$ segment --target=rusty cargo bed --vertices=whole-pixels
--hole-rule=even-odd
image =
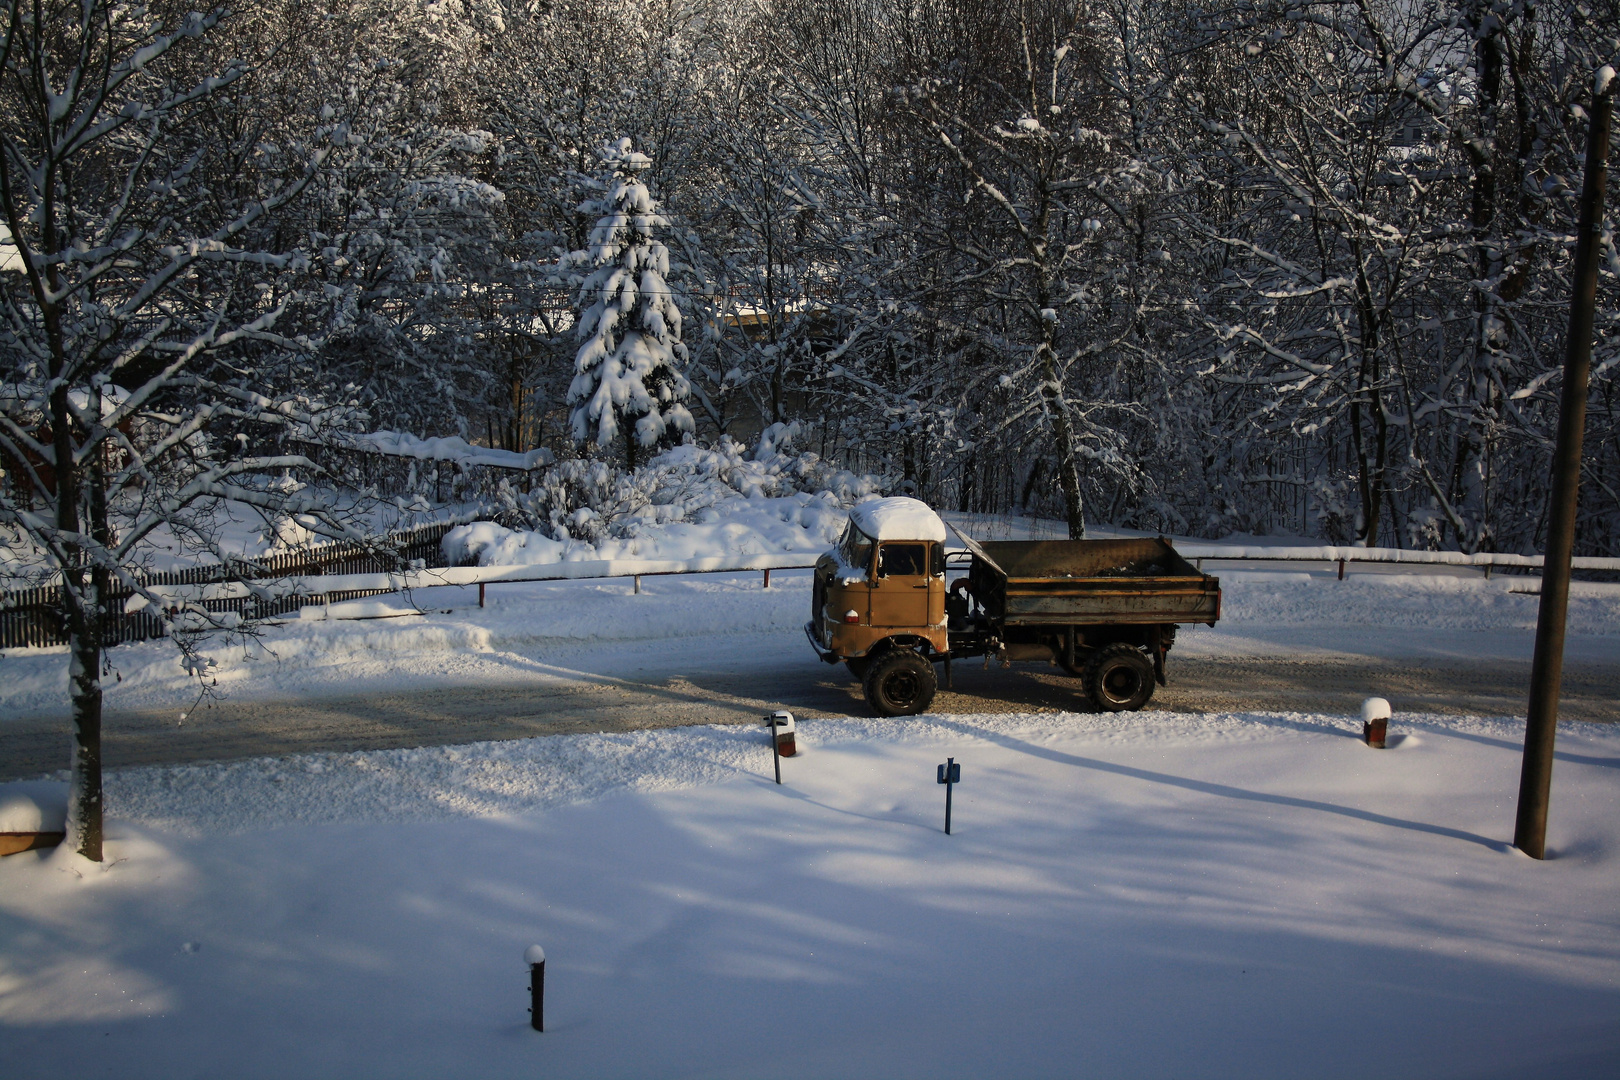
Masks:
[[[1006,541],[975,542],[963,537],[974,557],[969,577],[972,592],[989,616],[1004,626],[1072,625],[1092,623],[1129,624],[1205,623],[1213,626],[1221,614],[1219,580],[1200,572],[1178,554],[1164,538],[1110,540]]]

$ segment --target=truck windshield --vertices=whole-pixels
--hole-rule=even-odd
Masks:
[[[864,572],[870,568],[874,541],[852,523],[847,527],[839,546],[840,560],[844,565]]]

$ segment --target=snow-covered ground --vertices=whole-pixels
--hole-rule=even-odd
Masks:
[[[1594,1076],[1620,1061],[1619,731],[1606,725],[1561,725],[1548,862],[1534,863],[1509,849],[1523,728],[1515,721],[1398,715],[1390,751],[1362,747],[1354,720],[1314,715],[1141,713],[1128,719],[1052,713],[881,721],[807,717],[779,790],[761,729],[710,726],[110,772],[108,865],[97,868],[64,851],[0,858],[0,1076],[473,1076]],[[426,590],[306,611],[251,644],[210,649],[219,691],[241,700],[602,677],[698,652],[762,674],[815,662],[798,629],[808,609],[808,573],[775,571],[768,591],[755,573],[597,580],[500,585]],[[1183,631],[1178,655],[1528,658],[1538,606],[1525,580],[1454,570],[1352,573],[1224,569],[1221,625]],[[186,708],[197,693],[166,641],[112,649],[109,708]],[[0,718],[63,711],[65,655],[26,649],[0,657]],[[1620,585],[1575,586],[1568,654],[1571,661],[1620,661]],[[549,952],[547,1033],[529,1031],[523,948],[537,941]],[[934,766],[951,755],[964,764],[953,837],[944,837]]]
[[[1509,849],[1522,730],[1513,723],[1402,716],[1390,751],[1365,749],[1352,721],[1321,716],[1142,716],[1129,724],[1080,715],[802,721],[800,747],[775,788],[763,732],[729,726],[114,773],[108,866],[28,852],[0,860],[0,1071],[9,1077],[692,1076],[1482,1077],[1606,1075],[1620,1057],[1619,732],[1578,724],[1561,730],[1548,861],[1538,864]],[[548,952],[546,1033],[529,1030],[523,948],[538,941]],[[949,838],[934,770],[950,755],[964,765]]]

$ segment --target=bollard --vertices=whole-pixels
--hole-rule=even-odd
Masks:
[[[1386,748],[1388,720],[1391,716],[1391,706],[1385,698],[1373,697],[1365,700],[1362,707],[1362,716],[1364,724],[1363,737],[1365,744],[1372,748],[1382,749]]]
[[[541,945],[535,944],[527,948],[523,956],[531,971],[531,983],[530,987],[531,997],[531,1025],[534,1030],[544,1032],[543,1003],[545,968],[545,953]]]
[[[946,835],[951,835],[952,807],[952,794],[954,785],[960,781],[960,767],[951,756],[946,763],[937,767],[937,783],[946,785],[945,826],[944,830]]]
[[[763,569],[763,588],[768,590],[770,587],[770,578],[771,572],[769,568]]]
[[[479,603],[478,605],[481,609],[485,607],[485,582],[479,582],[478,589]]]

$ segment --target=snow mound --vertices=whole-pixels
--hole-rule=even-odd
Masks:
[[[688,444],[668,451],[628,475],[601,461],[575,460],[557,466],[528,494],[501,488],[502,509],[495,520],[459,526],[444,537],[442,550],[453,565],[527,565],[617,559],[687,560],[712,557],[802,552],[815,555],[835,543],[851,506],[875,499],[877,480],[830,468],[814,453],[793,453],[791,445],[797,426],[776,424],[767,429],[752,454],[727,436],[711,449]]]
[[[0,833],[62,832],[65,827],[68,787],[66,782],[35,780],[0,784]]]

